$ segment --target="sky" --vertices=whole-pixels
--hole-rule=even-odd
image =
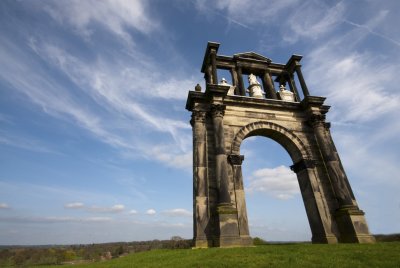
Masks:
[[[374,233],[400,233],[400,122],[398,118],[400,104],[399,75],[400,61],[399,0],[374,1],[370,0],[337,1],[289,0],[254,1],[250,0],[149,0],[2,0],[0,7],[0,245],[70,244],[167,239],[175,235],[192,239],[192,135],[189,112],[185,110],[187,94],[198,83],[205,89],[203,75],[200,71],[205,49],[208,41],[221,43],[218,53],[224,55],[253,51],[280,63],[286,63],[292,54],[303,55],[302,70],[311,95],[327,97],[326,104],[333,106],[326,118],[332,123],[331,132],[359,205],[365,212],[370,231]],[[311,233],[296,177],[288,168],[292,163],[286,151],[274,141],[260,136],[245,139],[241,147],[244,181],[251,236],[276,241],[310,241]]]

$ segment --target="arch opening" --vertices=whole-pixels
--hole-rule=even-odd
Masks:
[[[303,202],[297,176],[290,168],[293,163],[293,158],[298,159],[296,153],[292,152],[293,157],[289,154],[287,149],[278,142],[265,134],[271,134],[256,130],[250,133],[243,140],[240,147],[240,151],[244,158],[242,165],[243,181],[246,198],[247,213],[250,235],[253,237],[258,237],[269,242],[274,241],[310,241],[311,236],[311,232]],[[274,137],[282,142],[282,137],[275,135]]]

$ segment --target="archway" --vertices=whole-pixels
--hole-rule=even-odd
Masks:
[[[231,56],[217,55],[219,43],[208,42],[201,70],[205,74],[206,88],[203,93],[199,84],[189,93],[185,109],[192,111],[193,147],[193,185],[194,239],[196,247],[218,246],[223,247],[251,245],[242,176],[242,165],[243,157],[240,153],[240,145],[245,138],[253,136],[264,136],[277,142],[288,152],[293,164],[291,168],[297,175],[302,197],[312,233],[312,243],[335,243],[339,242],[368,243],[374,242],[374,238],[369,232],[363,211],[359,209],[329,130],[330,124],[324,120],[330,107],[324,104],[325,98],[310,95],[302,74],[299,55],[292,55],[286,64],[274,63],[268,58],[253,52],[240,53]],[[225,83],[219,84],[217,69],[230,72],[232,85]],[[243,79],[247,77],[249,81],[248,97]],[[299,94],[295,81],[297,76],[303,94]],[[275,88],[275,83],[279,83],[279,93]]]
[[[271,139],[260,136],[254,136],[245,139],[242,143],[240,150],[244,158],[242,165],[243,182],[246,201],[248,222],[249,222],[249,233],[252,238],[257,237],[269,242],[276,241],[311,241],[311,232],[300,190],[296,174],[289,168],[293,163],[289,155],[281,145]]]
[[[334,233],[336,232],[336,227],[330,214],[327,210],[328,205],[323,197],[315,169],[315,165],[307,148],[300,138],[290,130],[276,123],[265,121],[257,121],[241,127],[233,137],[231,145],[231,155],[230,159],[239,158],[233,156],[240,156],[240,149],[243,142],[247,137],[260,136],[274,140],[287,151],[292,161],[291,169],[296,172],[297,178],[311,231],[313,242],[325,243],[335,239]],[[237,204],[239,228],[245,236],[249,235],[248,229],[242,227],[248,223],[245,195],[243,185],[242,166],[242,162],[232,161],[231,159],[233,181],[233,186],[235,194],[232,196]],[[245,157],[239,157],[242,161]]]

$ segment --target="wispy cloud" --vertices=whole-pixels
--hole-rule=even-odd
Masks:
[[[342,20],[345,10],[345,6],[343,2],[341,2],[330,8],[326,8],[324,4],[311,1],[306,1],[296,8],[284,23],[289,30],[284,30],[283,35],[284,33],[283,39],[291,43],[297,42],[299,38],[316,39],[331,32]]]
[[[25,224],[36,223],[59,223],[78,222],[83,223],[104,222],[109,222],[113,220],[112,218],[108,217],[88,217],[84,218],[68,217],[40,217],[28,216],[26,217],[0,217],[0,221],[4,222],[17,223]]]
[[[376,26],[377,23],[384,21],[389,12],[388,10],[380,10],[374,18],[366,24],[360,24],[348,19],[343,19],[343,23],[344,22],[350,25],[364,30],[370,34],[374,35],[387,41],[398,46],[400,46],[400,40],[393,39],[393,38],[384,34],[380,33],[372,28]]]
[[[149,107],[148,100],[156,98],[172,100],[186,98],[187,90],[194,85],[193,79],[178,79],[174,77],[168,80],[160,79],[161,74],[154,65],[150,67],[132,64],[125,60],[121,62],[105,59],[99,55],[96,61],[88,61],[78,58],[61,48],[53,44],[32,38],[28,40],[28,45],[36,56],[70,80],[74,88],[80,90],[73,93],[70,89],[71,85],[65,86],[57,82],[34,60],[25,60],[28,58],[32,59],[32,55],[22,48],[13,46],[10,42],[1,39],[3,65],[1,78],[9,83],[18,91],[24,94],[34,103],[42,108],[45,112],[54,117],[67,120],[93,134],[103,142],[121,150],[121,154],[133,154],[146,157],[154,157],[148,154],[148,147],[143,145],[150,143],[154,145],[146,136],[134,135],[137,129],[143,129],[170,134],[164,140],[171,144],[170,138],[175,144],[174,156],[169,150],[170,157],[159,157],[155,159],[168,164],[171,159],[185,157],[190,153],[190,142],[188,136],[190,127],[188,123],[168,117],[165,113],[159,112],[153,107]],[[82,104],[81,98],[91,101],[91,105]],[[3,143],[11,143],[9,139],[2,138]],[[160,148],[166,147],[161,143],[156,146]],[[144,98],[146,104],[139,103]],[[20,148],[25,143],[19,143]],[[25,73],[24,77],[18,74]]]
[[[156,20],[152,19],[148,12],[149,8],[146,1],[136,0],[132,1],[124,0],[101,0],[103,1],[90,0],[86,1],[72,0],[65,3],[57,1],[46,1],[43,7],[53,19],[61,22],[65,22],[74,27],[84,37],[89,38],[96,30],[92,25],[101,25],[110,32],[130,43],[134,42],[128,29],[132,28],[145,34],[149,33],[157,27]]]
[[[249,179],[249,184],[246,190],[250,193],[261,192],[276,198],[284,200],[291,198],[295,195],[300,193],[299,187],[295,173],[285,166],[281,166],[274,168],[266,168],[255,171]]]
[[[214,1],[206,0],[195,0],[195,6],[198,10],[206,13],[212,10],[218,10],[219,12],[212,11],[218,16],[221,16],[221,11],[224,18],[231,22],[248,29],[251,29],[253,24],[260,23],[266,24],[274,20],[279,17],[279,15],[290,7],[295,5],[300,1],[296,0],[274,0],[266,2],[262,1],[242,0],[233,0],[229,1],[223,0]]]
[[[72,203],[68,203],[64,205],[65,208],[70,209],[80,209],[84,207],[84,204],[80,202],[74,202]]]
[[[64,208],[71,209],[83,209],[89,212],[96,213],[119,213],[124,211],[125,210],[125,206],[121,204],[117,204],[110,207],[96,206],[90,206],[88,207],[83,204],[85,203],[79,202],[74,202],[72,203],[68,203],[64,205]]]
[[[124,211],[125,210],[125,206],[121,204],[117,204],[110,207],[106,207],[92,206],[87,208],[87,211],[97,213],[119,213]]]
[[[16,135],[10,136],[6,132],[0,131],[0,144],[2,144],[26,150],[42,153],[60,154],[62,154],[52,149],[48,148],[48,146],[44,144],[40,141],[36,140],[32,137],[28,138]]]

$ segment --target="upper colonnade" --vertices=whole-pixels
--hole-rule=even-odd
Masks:
[[[217,55],[220,43],[208,42],[202,65],[201,71],[204,75],[207,84],[219,84],[218,75],[218,70],[226,70],[230,72],[231,76],[232,85],[234,89],[230,95],[247,96],[243,78],[244,74],[249,76],[249,84],[251,85],[250,78],[252,75],[260,78],[262,82],[263,94],[266,99],[277,99],[286,100],[281,91],[291,92],[293,96],[291,101],[299,102],[305,97],[310,95],[302,74],[300,61],[303,57],[299,55],[292,55],[286,64],[275,63],[270,59],[253,52],[240,53],[232,56]],[[296,75],[301,87],[302,97],[299,93],[295,81]],[[276,90],[274,81],[278,83],[280,91]],[[226,81],[223,81],[222,85],[226,85]],[[288,85],[289,90],[285,91]]]

